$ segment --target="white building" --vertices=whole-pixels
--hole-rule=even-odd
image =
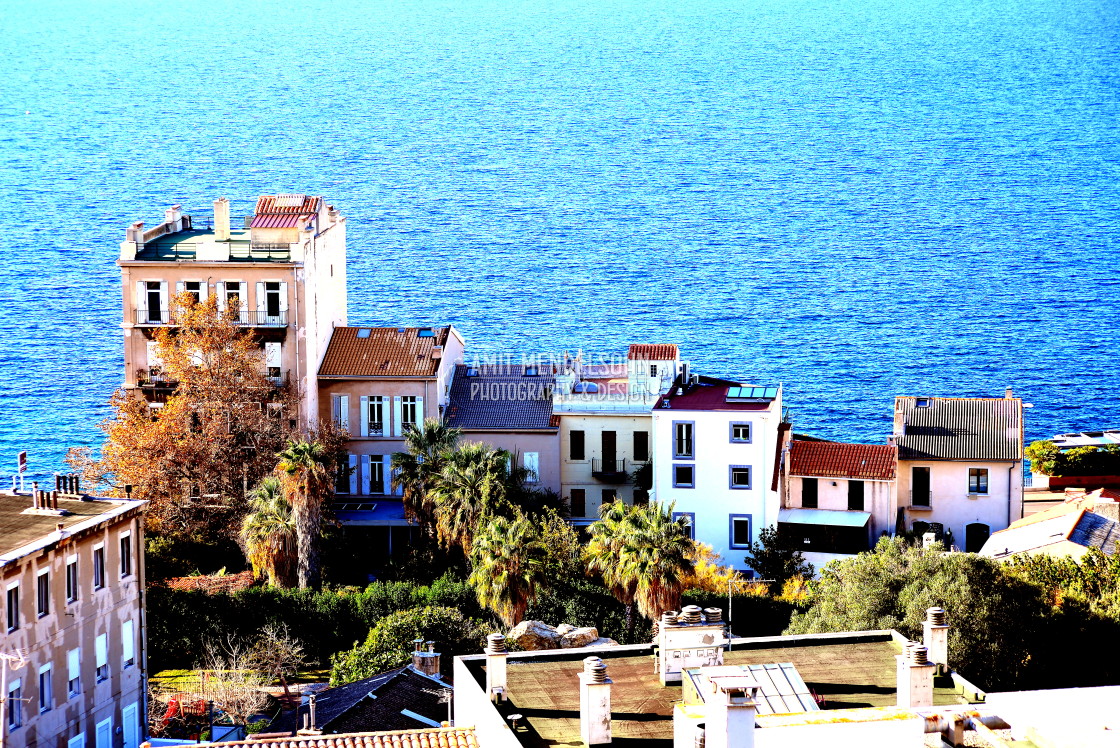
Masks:
[[[758,540],[761,529],[778,521],[779,505],[778,492],[773,485],[780,424],[782,420],[782,391],[780,386],[763,387],[743,386],[735,382],[699,376],[688,377],[686,370],[653,408],[654,497],[661,503],[675,502],[674,512],[690,521],[695,539],[711,546],[729,566],[746,570],[745,554],[750,542]]]
[[[892,442],[898,447],[897,507],[900,523],[912,530],[941,525],[950,544],[971,552],[979,552],[991,533],[1005,528],[1023,516],[1023,404],[1009,389],[1003,398],[896,397]]]

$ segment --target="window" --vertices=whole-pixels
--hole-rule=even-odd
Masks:
[[[751,466],[733,465],[729,467],[729,488],[739,490],[749,490],[751,487]]]
[[[349,430],[349,395],[332,395],[332,419],[338,427]]]
[[[66,598],[68,603],[74,602],[78,599],[79,593],[78,563],[76,556],[71,556],[67,558],[66,567]]]
[[[145,297],[147,308],[146,322],[158,324],[162,322],[162,303],[161,282],[157,281],[152,282],[150,281],[145,283]]]
[[[105,551],[103,545],[96,545],[93,550],[93,585],[95,590],[101,589],[105,587]]]
[[[68,671],[68,694],[70,698],[78,696],[81,690],[80,677],[80,648],[76,648],[68,651],[67,659]]]
[[[801,478],[802,490],[802,499],[801,506],[804,508],[818,508],[818,478]]]
[[[536,365],[526,365],[524,368],[524,376],[539,376],[539,367]]]
[[[367,430],[367,436],[381,436],[385,435],[384,411],[384,398],[381,396],[370,396],[368,399],[367,412],[368,425]]]
[[[930,398],[916,398],[915,405],[916,403],[916,407],[925,408],[930,407]]]
[[[48,664],[43,666],[39,669],[38,680],[38,705],[40,713],[48,711],[53,707],[53,697],[52,666]]]
[[[132,572],[132,560],[131,537],[130,533],[123,533],[120,537],[119,541],[120,557],[120,575],[122,578],[130,576]]]
[[[729,539],[731,548],[740,549],[750,548],[751,540],[751,515],[729,515],[729,526],[730,535]]]
[[[912,469],[911,484],[911,506],[927,507],[931,507],[930,476],[930,468],[927,466],[914,466]]]
[[[72,738],[67,741],[67,748],[85,748],[85,743],[84,732]]]
[[[352,455],[347,454],[341,457],[337,466],[335,476],[335,487],[336,493],[346,494],[351,493],[350,482],[352,471],[351,465]]]
[[[743,443],[751,443],[751,424],[748,422],[734,422],[730,424],[730,442]]]
[[[265,296],[264,304],[266,317],[273,318],[278,318],[281,313],[281,284],[278,282],[264,282]]]
[[[8,697],[7,709],[8,715],[8,730],[11,731],[21,727],[22,723],[23,709],[21,680],[19,679],[9,682],[7,698]]]
[[[539,481],[539,452],[526,452],[523,456],[523,464],[527,473],[526,482],[531,483],[535,483]]]
[[[38,573],[36,581],[36,592],[37,614],[40,618],[47,616],[50,612],[50,595],[49,574],[49,570],[43,570]]]
[[[369,465],[368,494],[382,494],[386,493],[384,482],[384,463],[380,455],[370,456]]]
[[[10,632],[18,629],[20,625],[19,604],[19,588],[18,582],[10,584],[7,588],[6,600],[7,608],[7,630]]]
[[[192,299],[192,303],[196,304],[200,303],[202,296],[202,283],[198,281],[188,281],[183,284],[183,288],[186,293],[190,295]]]
[[[402,427],[404,431],[413,428],[418,428],[421,424],[418,409],[417,396],[403,396],[401,399]]]
[[[673,421],[673,428],[674,432],[673,453],[673,458],[690,458],[694,456],[693,430],[694,426],[693,422],[681,422]]]
[[[649,376],[652,378],[657,377],[658,373],[658,368],[656,364],[651,364],[649,368]]]
[[[689,539],[695,539],[695,517],[694,513],[689,513],[675,512],[671,515],[674,521],[679,521],[683,524],[687,531]]]
[[[586,493],[585,489],[572,489],[570,493],[570,509],[572,517],[582,517],[586,516]]]
[[[241,281],[227,281],[225,284],[225,291],[224,304],[226,309],[233,310],[238,310],[242,307],[241,285]]]
[[[101,634],[95,637],[95,656],[96,668],[95,673],[97,682],[101,682],[107,679],[109,674],[108,659],[108,649],[107,634]]]
[[[607,488],[601,490],[601,500],[602,504],[609,504],[614,502],[617,498],[617,489],[611,488]]]
[[[633,459],[637,462],[645,462],[649,460],[649,435],[648,431],[634,431],[634,442]]]
[[[574,430],[570,432],[570,460],[585,460],[585,432],[581,430]]]
[[[121,630],[122,652],[122,669],[127,668],[135,664],[135,640],[134,625],[133,620],[129,619],[122,622]]]
[[[864,501],[864,482],[857,480],[848,480],[848,510],[853,511],[864,511],[865,502]]]
[[[277,385],[281,384],[282,370],[282,343],[273,341],[265,343],[265,359],[266,375],[272,383]]]
[[[673,465],[673,483],[674,487],[686,487],[690,488],[694,487],[694,465]]]
[[[988,494],[988,469],[971,468],[969,471],[969,494]]]

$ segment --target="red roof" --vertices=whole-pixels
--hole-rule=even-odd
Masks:
[[[309,215],[287,214],[259,214],[254,216],[250,224],[250,228],[297,228],[308,221],[313,216]]]
[[[827,442],[803,441],[793,440],[791,444],[790,459],[790,475],[811,476],[887,481],[896,479],[897,448],[892,445],[873,445]]]
[[[289,195],[266,195],[258,197],[255,210],[256,215],[296,214],[300,215],[318,213],[323,198],[311,196],[287,194]]]
[[[756,401],[752,402],[744,401],[727,402],[728,388],[739,384],[718,380],[713,384],[710,380],[706,383],[702,377],[700,384],[689,385],[683,394],[676,394],[676,387],[672,388],[668,394],[661,396],[656,404],[654,409],[728,411],[768,411],[775,402],[772,400]],[[665,402],[670,402],[670,407],[666,409]]]
[[[339,327],[334,330],[319,371],[319,376],[342,377],[435,377],[443,355],[436,355],[433,347],[445,345],[451,328],[379,328]]]
[[[628,360],[673,361],[679,358],[678,346],[674,344],[630,344],[628,352]]]

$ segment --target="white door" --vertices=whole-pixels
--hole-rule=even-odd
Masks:
[[[95,735],[95,748],[112,748],[112,719],[110,718],[97,723]]]
[[[139,743],[139,732],[138,705],[134,703],[125,707],[122,711],[123,748],[137,748]]]

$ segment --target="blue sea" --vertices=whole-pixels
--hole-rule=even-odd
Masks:
[[[215,196],[229,196],[239,216],[264,192],[323,194],[349,218],[349,310],[352,324],[456,324],[474,352],[621,351],[628,342],[677,342],[697,372],[784,386],[797,431],[835,439],[881,442],[890,431],[894,395],[1000,395],[1010,385],[1028,401],[1028,437],[1120,425],[1118,342],[1120,218],[1120,9],[1114,0],[634,0],[321,2],[40,0],[4,4],[0,102],[0,476],[12,471],[18,449],[28,449],[35,472],[54,472],[69,446],[98,444],[108,398],[123,376],[118,246],[130,221],[160,221],[164,207],[180,202],[188,213],[210,214]]]

